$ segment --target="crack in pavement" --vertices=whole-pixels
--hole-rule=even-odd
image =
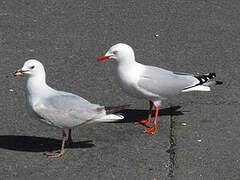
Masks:
[[[171,106],[170,110],[171,108],[170,123],[170,129],[169,140],[170,146],[168,150],[166,151],[169,153],[169,157],[170,161],[169,170],[168,177],[172,180],[174,180],[174,175],[175,159],[175,148],[176,144],[174,134],[174,127],[175,123],[173,119],[173,109]]]

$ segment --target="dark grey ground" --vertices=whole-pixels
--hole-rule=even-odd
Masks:
[[[190,1],[186,0],[168,1],[86,1],[67,1],[63,0],[47,1],[6,0],[0,2],[0,119],[1,123],[0,130],[0,179],[105,179],[151,179],[161,180],[165,179],[188,180],[231,180],[240,179],[240,135],[239,106],[240,88],[239,73],[240,65],[239,61],[240,49],[240,1],[210,0]],[[75,142],[72,148],[67,148],[64,156],[58,159],[48,159],[42,154],[46,151],[56,150],[60,147],[61,131],[55,128],[47,126],[29,118],[26,111],[24,94],[25,78],[14,78],[10,73],[23,66],[25,59],[34,58],[40,60],[46,67],[48,84],[55,88],[76,93],[92,102],[107,105],[115,105],[132,103],[132,107],[122,113],[127,117],[122,123],[98,124],[93,124],[73,129],[73,137]],[[108,48],[119,42],[123,42],[133,46],[138,61],[176,71],[199,73],[216,72],[219,79],[224,80],[224,85],[212,88],[212,92],[208,93],[200,92],[188,93],[165,101],[160,112],[160,125],[156,135],[143,134],[143,126],[137,126],[133,123],[147,116],[148,105],[146,101],[135,99],[126,95],[119,87],[113,76],[114,62],[97,63],[96,58],[104,54]],[[14,92],[8,90],[13,88]]]

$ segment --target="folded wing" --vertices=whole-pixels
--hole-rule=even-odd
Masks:
[[[97,104],[92,104],[86,100],[79,96],[70,93],[60,92],[57,94],[44,99],[38,103],[33,107],[33,109],[37,115],[41,117],[50,124],[60,127],[71,127],[89,122],[102,117],[106,115],[106,112],[104,106],[101,106]]]
[[[195,75],[184,73],[176,73],[163,69],[151,66],[145,66],[143,73],[142,73],[137,85],[144,91],[146,91],[155,95],[156,96],[164,97],[168,97],[179,93],[186,89],[186,88],[195,87],[195,89],[191,89],[194,90],[210,90],[210,88],[205,86],[203,87],[199,79],[194,76]],[[199,86],[197,88],[194,86]]]

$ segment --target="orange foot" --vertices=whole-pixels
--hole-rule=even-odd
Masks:
[[[146,125],[150,124],[151,120],[142,120],[134,123],[137,124],[135,125],[142,124]]]
[[[150,128],[145,128],[144,132],[146,133],[150,133],[155,134],[157,130],[158,129],[154,126]]]

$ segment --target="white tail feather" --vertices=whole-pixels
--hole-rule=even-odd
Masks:
[[[210,87],[201,85],[197,86],[194,86],[194,87],[183,90],[181,91],[184,92],[197,91],[210,91],[211,90]]]
[[[116,114],[109,114],[105,116],[100,119],[97,119],[94,121],[99,122],[114,122],[119,120],[124,119],[124,116]]]

